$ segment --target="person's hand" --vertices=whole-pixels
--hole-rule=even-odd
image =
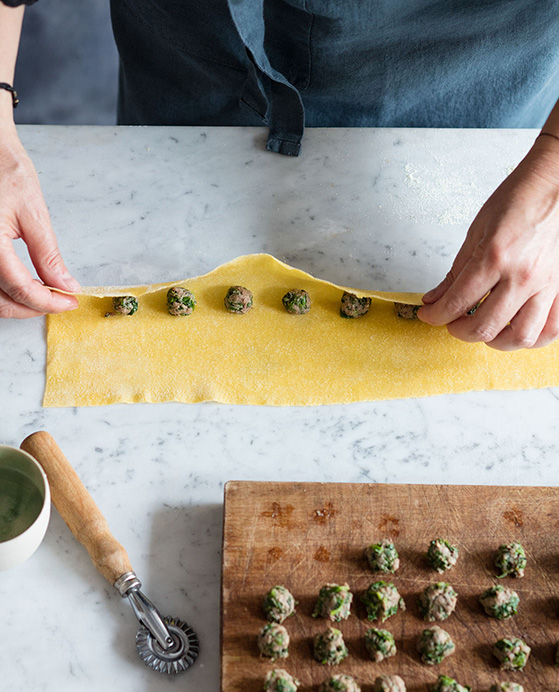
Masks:
[[[442,282],[423,297],[425,305],[418,312],[419,319],[432,325],[446,325],[450,335],[467,342],[484,342],[490,347],[504,351],[545,346],[559,337],[559,141],[549,136],[540,136],[525,158],[485,203],[472,224],[450,271]],[[472,315],[466,314],[486,297]]]
[[[2,137],[0,143],[0,318],[26,318],[49,313],[57,313],[77,308],[77,298],[51,291],[43,284],[70,291],[79,291],[79,285],[66,268],[59,252],[46,204],[43,198],[38,177],[32,163],[14,132]],[[13,242],[20,238],[26,243],[30,257],[41,281],[34,280],[14,251]]]

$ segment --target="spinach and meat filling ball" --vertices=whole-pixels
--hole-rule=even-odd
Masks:
[[[431,541],[427,553],[427,559],[429,563],[435,570],[441,574],[455,565],[458,559],[458,548],[445,539],[438,538]]]
[[[282,623],[285,619],[294,614],[296,602],[293,596],[285,586],[280,585],[276,585],[264,596],[263,607],[267,619],[272,622]]]
[[[289,635],[285,627],[280,624],[271,622],[265,625],[261,630],[258,636],[258,646],[261,654],[274,660],[278,658],[288,658]]]
[[[376,678],[374,682],[373,692],[406,692],[406,687],[402,678],[397,675],[383,675]]]
[[[287,312],[291,314],[305,314],[310,311],[311,301],[308,292],[302,289],[292,289],[283,296],[282,301],[284,307]]]
[[[449,633],[437,626],[423,630],[418,641],[417,649],[421,656],[422,662],[428,665],[437,665],[445,658],[453,654],[455,650],[455,646]]]
[[[236,285],[230,287],[224,299],[224,303],[225,307],[229,312],[239,314],[245,314],[250,310],[253,304],[253,296],[251,291],[245,287]]]
[[[394,305],[396,310],[397,316],[404,319],[417,320],[418,318],[418,311],[423,306],[419,305],[413,305],[397,302],[395,302]]]
[[[418,599],[418,608],[424,620],[429,621],[442,621],[448,618],[454,612],[457,601],[457,594],[449,583],[442,582],[437,582],[426,587]]]
[[[361,688],[353,677],[343,674],[338,674],[323,682],[319,688],[319,692],[361,692]]]
[[[341,300],[340,315],[345,318],[356,318],[364,315],[369,311],[371,304],[371,299],[367,297],[359,298],[355,295],[348,292],[344,292]]]
[[[523,577],[527,562],[526,555],[523,546],[519,543],[515,542],[499,546],[494,563],[497,570],[497,577],[502,578],[508,576],[519,578]]]
[[[532,649],[520,638],[504,638],[497,641],[493,647],[493,654],[499,661],[501,670],[521,671],[524,669]]]
[[[314,640],[314,657],[317,662],[327,665],[337,665],[348,656],[348,650],[340,630],[330,627],[324,632],[316,636]]]
[[[264,692],[297,692],[300,682],[292,677],[288,672],[282,669],[276,669],[271,671],[266,675],[264,687]]]
[[[115,312],[125,315],[132,315],[136,313],[138,309],[138,301],[136,297],[132,296],[119,296],[117,297],[113,297],[112,301]]]
[[[380,619],[382,623],[398,612],[398,609],[405,610],[405,604],[397,589],[394,584],[383,581],[378,581],[371,584],[361,599],[366,608],[368,620],[375,620]]]
[[[169,289],[166,296],[168,313],[175,316],[183,316],[192,314],[196,305],[196,301],[193,293],[184,287],[178,286]]]
[[[491,685],[489,692],[524,692],[523,686],[517,683],[513,682],[502,682]]]
[[[394,656],[397,651],[393,635],[388,631],[383,629],[369,628],[365,634],[365,646],[371,658],[374,662],[380,662],[386,658]]]
[[[518,613],[519,598],[518,594],[510,588],[499,585],[494,585],[486,590],[480,597],[479,600],[485,611],[485,613],[491,617],[501,620],[514,616]]]
[[[326,584],[320,590],[317,602],[313,612],[312,616],[326,618],[336,622],[347,619],[350,613],[350,609],[353,597],[348,584],[339,585],[337,584]]]
[[[440,675],[436,683],[430,686],[430,692],[470,692],[471,687],[466,685],[466,686],[459,684],[456,680],[445,675]]]
[[[370,568],[374,571],[379,571],[387,573],[394,573],[399,567],[400,563],[397,551],[393,543],[386,539],[380,543],[369,545],[365,550],[365,555]]]

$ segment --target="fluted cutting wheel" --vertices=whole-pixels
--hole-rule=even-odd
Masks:
[[[199,641],[195,632],[187,623],[169,616],[162,618],[166,625],[174,642],[168,650],[164,650],[148,629],[142,625],[136,636],[136,647],[140,657],[146,665],[158,672],[170,674],[175,674],[188,669],[195,661],[199,653]]]

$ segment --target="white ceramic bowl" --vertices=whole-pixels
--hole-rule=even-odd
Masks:
[[[0,445],[0,571],[8,569],[28,559],[39,546],[45,535],[50,517],[51,499],[47,478],[41,466],[30,454],[22,450],[4,445]]]

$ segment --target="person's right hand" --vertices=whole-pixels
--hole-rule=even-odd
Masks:
[[[49,313],[58,313],[78,308],[77,298],[50,291],[43,283],[52,287],[75,292],[81,288],[65,266],[59,251],[46,204],[44,200],[35,168],[13,129],[13,133],[3,135],[0,141],[0,318],[26,318]],[[13,242],[21,238],[27,246],[30,257],[40,279],[34,279],[14,251]]]

